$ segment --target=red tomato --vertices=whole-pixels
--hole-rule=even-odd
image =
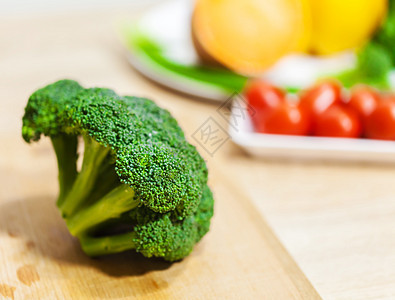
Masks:
[[[364,119],[370,115],[375,109],[378,104],[380,99],[380,95],[376,91],[371,88],[367,87],[359,87],[353,91],[350,100],[346,105],[355,111]]]
[[[341,102],[341,86],[336,82],[327,80],[316,85],[310,89],[301,94],[300,103],[302,109],[311,114],[313,118],[317,117],[324,112],[329,108],[334,105]]]
[[[395,140],[395,96],[384,98],[379,102],[375,110],[368,116],[366,120],[366,124],[365,133],[368,138],[376,139],[389,140]]]
[[[256,131],[263,133],[275,134],[296,135],[307,135],[309,128],[309,120],[308,115],[304,114],[300,107],[296,105],[284,102],[270,112],[263,116],[256,124]]]
[[[256,80],[251,82],[247,87],[245,91],[245,95],[247,99],[248,103],[252,108],[251,116],[255,113],[260,115],[269,111],[274,108],[278,107],[280,104],[285,102],[285,92],[269,83],[260,80]]]
[[[357,113],[341,105],[336,105],[331,107],[321,114],[315,121],[313,132],[316,136],[330,137],[349,138],[356,138],[361,136],[362,130],[361,124],[359,119]]]

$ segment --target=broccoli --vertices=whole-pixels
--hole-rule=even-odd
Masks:
[[[157,106],[153,101],[143,98],[117,95],[114,91],[104,88],[83,88],[77,82],[70,80],[61,80],[36,91],[29,98],[23,119],[22,136],[26,142],[38,141],[42,135],[50,137],[57,159],[59,174],[59,193],[57,204],[71,234],[78,238],[85,253],[91,256],[95,256],[120,252],[125,250],[134,249],[147,257],[160,257],[169,261],[182,259],[192,251],[194,245],[208,232],[214,204],[213,196],[207,184],[207,168],[205,162],[194,147],[187,142],[183,132],[169,112]],[[81,168],[77,168],[78,152],[78,143],[83,143],[84,150]]]

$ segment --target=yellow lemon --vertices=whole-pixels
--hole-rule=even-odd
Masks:
[[[347,49],[357,47],[367,40],[381,23],[386,13],[388,6],[388,0],[309,0],[310,4],[312,23],[310,47],[309,48],[310,52],[323,55],[330,54]]]

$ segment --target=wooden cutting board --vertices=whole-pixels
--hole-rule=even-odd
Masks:
[[[28,95],[37,88],[57,79],[68,77],[78,80],[85,86],[95,85],[113,87],[119,93],[145,96],[155,99],[160,105],[169,109],[179,120],[189,138],[209,116],[216,115],[216,106],[200,102],[188,101],[185,97],[168,92],[143,79],[130,68],[114,35],[113,21],[121,12],[110,11],[103,13],[80,13],[50,16],[3,18],[0,25],[4,30],[0,39],[0,183],[0,299],[244,299],[320,299],[318,294],[274,235],[262,217],[251,204],[244,190],[233,183],[227,170],[232,162],[225,154],[237,150],[228,142],[213,157],[199,149],[206,158],[210,169],[210,184],[216,197],[215,214],[210,232],[196,247],[192,255],[182,261],[171,264],[155,259],[150,260],[132,252],[91,260],[81,251],[77,240],[70,236],[54,204],[57,192],[55,158],[49,142],[45,139],[38,144],[29,146],[23,142],[20,136],[21,118]],[[135,11],[131,10],[126,14],[133,15]]]
[[[15,146],[22,149],[13,153],[2,151],[1,156],[8,156],[8,163],[2,162],[1,180],[4,185],[1,192],[0,217],[0,295],[16,299],[108,299],[129,298],[178,299],[318,299],[318,295],[260,216],[251,206],[247,197],[236,187],[232,186],[220,170],[212,166],[210,183],[213,188],[216,200],[215,213],[211,231],[196,248],[191,256],[180,262],[171,264],[158,260],[150,260],[133,253],[128,253],[97,259],[90,259],[81,251],[77,240],[70,236],[54,204],[55,196],[55,164],[49,143],[43,143],[39,146],[29,148],[19,140],[14,139]]]

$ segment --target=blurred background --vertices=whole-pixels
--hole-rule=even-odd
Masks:
[[[393,91],[395,56],[395,13],[393,1],[379,0],[259,0],[101,0],[35,1],[0,0],[0,177],[0,264],[0,296],[18,299],[101,299],[136,297],[182,299],[236,298],[274,299],[395,299],[395,292],[395,98]],[[76,79],[85,87],[100,86],[113,88],[117,93],[147,97],[170,111],[179,122],[189,140],[206,159],[210,172],[210,184],[216,196],[216,212],[210,233],[189,259],[168,267],[156,262],[149,264],[134,257],[122,256],[102,261],[89,260],[79,249],[79,245],[69,234],[53,203],[56,196],[56,162],[49,140],[27,146],[20,137],[21,121],[27,99],[37,89],[62,78]],[[23,265],[34,265],[42,280],[29,285],[19,282],[16,270]],[[209,140],[207,132],[215,132]]]
[[[108,0],[97,0],[99,1],[89,0],[80,1],[74,0],[67,1],[59,0],[55,1],[39,0],[32,1],[24,0],[18,0],[14,1],[10,0],[2,0],[1,2],[2,8],[0,14],[4,15],[4,16],[12,14],[41,13],[60,12],[80,11],[89,10],[103,10],[103,9],[129,6],[130,7],[146,5],[150,3],[159,2],[162,0],[149,0],[145,1],[137,0],[116,0],[112,1]]]

